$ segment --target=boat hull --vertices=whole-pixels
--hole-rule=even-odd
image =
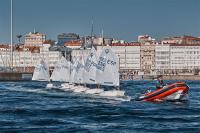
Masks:
[[[177,82],[166,86],[161,89],[151,92],[147,93],[142,96],[141,96],[135,100],[142,101],[152,101],[150,102],[158,101],[171,100],[169,101],[178,100],[182,100],[188,95],[189,87],[185,84],[187,83],[181,82]]]
[[[104,91],[98,95],[101,95],[99,96],[110,97],[123,97],[125,93],[124,91],[120,90],[112,90],[108,91]]]
[[[89,89],[84,92],[87,94],[98,94],[103,92],[105,90],[102,89],[97,88],[93,89]]]
[[[87,88],[83,86],[78,86],[72,91],[77,93],[84,92],[90,88]]]

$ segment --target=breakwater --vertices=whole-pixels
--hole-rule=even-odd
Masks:
[[[32,73],[28,73],[16,72],[0,72],[0,81],[27,81],[32,79]]]

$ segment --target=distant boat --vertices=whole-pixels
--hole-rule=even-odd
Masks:
[[[68,91],[72,91],[72,90],[74,87],[75,76],[76,72],[76,68],[78,64],[78,60],[76,59],[74,59],[73,63],[70,63],[70,69],[69,82],[63,83],[61,85],[61,89]]]
[[[84,83],[92,85],[93,83],[93,85],[96,84],[97,70],[96,66],[97,64],[97,53],[94,47],[93,46],[89,54],[90,55],[88,55],[86,60],[84,69],[85,69],[84,73],[83,77],[84,75]],[[84,93],[91,94],[98,94],[104,91],[104,89],[100,88],[95,88],[91,89],[86,90],[86,92]]]
[[[119,90],[120,85],[119,76],[119,59],[117,55],[111,50],[110,46],[106,46],[108,47],[104,47],[99,57],[98,63],[97,66],[97,78],[96,80],[97,84],[103,85],[106,86],[110,86],[114,88],[112,90],[104,91],[101,94],[100,92],[100,96],[124,96],[125,91]]]
[[[91,49],[89,54],[86,59],[84,69],[83,79],[84,83],[89,84],[96,84],[96,72],[97,58],[98,58],[96,53],[97,53],[94,47],[91,48],[93,49]]]
[[[41,60],[39,64],[36,65],[34,71],[33,75],[32,80],[41,81],[50,81],[49,69],[46,63],[42,60]]]
[[[60,61],[57,62],[55,66],[51,76],[50,79],[53,81],[65,82],[69,82],[70,78],[70,64],[72,64],[68,61],[67,61],[65,57],[61,57]]]
[[[60,60],[56,63],[53,71],[50,78],[50,82],[47,84],[46,88],[50,88],[49,89],[53,88],[57,88],[56,85],[55,87],[51,81],[67,82],[69,82],[70,72],[70,65],[71,63],[67,61],[65,57],[62,56]]]
[[[83,92],[89,89],[89,87],[88,89],[85,85],[86,83],[84,81],[84,69],[85,63],[83,55],[79,57],[77,65],[75,70],[76,70],[74,78],[74,83],[78,85],[74,87],[73,91],[76,92]]]
[[[78,59],[76,69],[74,70],[76,70],[74,78],[74,83],[79,84],[83,84],[84,83],[83,79],[84,69],[84,57],[82,56],[81,55]]]

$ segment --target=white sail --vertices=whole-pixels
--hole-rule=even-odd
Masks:
[[[96,72],[97,56],[96,51],[94,47],[93,46],[86,60],[84,68],[84,72],[83,79],[84,83],[89,84],[96,84]]]
[[[46,63],[45,63],[42,59],[39,64],[35,66],[35,67],[33,75],[32,80],[45,81],[49,81],[50,80],[49,69]]]
[[[116,54],[112,51],[110,47],[109,46],[104,48],[103,49],[99,57],[98,63],[97,66],[97,84],[105,85],[110,86],[119,86],[119,59]]]
[[[74,82],[80,84],[85,83],[83,81],[84,67],[84,60],[83,56],[80,56],[80,57],[77,64],[76,69],[75,75],[74,78]]]
[[[54,81],[58,81],[69,82],[70,74],[70,62],[69,62],[64,58],[66,57],[63,57],[59,60],[61,61],[56,62],[58,63],[56,64],[50,79]]]
[[[70,72],[70,81],[71,83],[75,83],[75,80],[76,68],[78,64],[78,60],[76,58],[73,63],[73,65],[71,62],[71,66],[70,69],[71,67]]]

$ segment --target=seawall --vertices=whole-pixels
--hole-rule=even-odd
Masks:
[[[200,75],[162,75],[164,80],[199,80],[200,82]],[[155,76],[151,75],[141,75],[143,76],[139,75],[133,75],[132,77],[126,76],[121,77],[120,79],[123,80],[152,80],[156,78],[158,76],[154,75]]]
[[[200,82],[200,75],[163,75],[163,79],[166,80],[199,80]]]
[[[28,81],[32,79],[32,73],[27,73],[13,72],[0,72],[0,81],[26,81],[24,80]]]

